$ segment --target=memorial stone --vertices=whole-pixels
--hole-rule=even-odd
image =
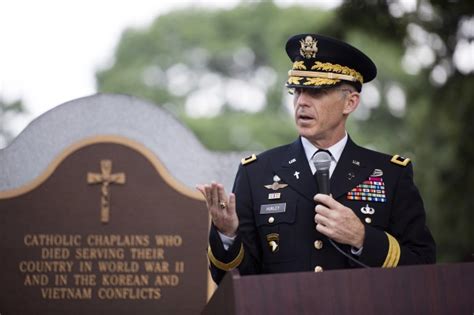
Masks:
[[[208,276],[206,253],[209,218],[204,200],[194,188],[196,184],[218,180],[230,188],[241,154],[219,154],[207,151],[196,139],[193,134],[179,123],[171,114],[156,106],[130,96],[100,94],[65,103],[48,112],[34,121],[6,148],[0,151],[0,271],[2,282],[0,289],[0,314],[197,314],[204,306],[213,288]]]

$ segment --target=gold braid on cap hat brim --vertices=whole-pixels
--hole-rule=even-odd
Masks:
[[[363,85],[363,76],[355,70],[345,66],[342,66],[338,64],[324,63],[317,61],[314,64],[311,68],[311,70],[324,70],[322,71],[307,71],[304,62],[298,61],[293,64],[293,69],[288,72],[289,78],[287,84],[301,84],[299,81],[303,79],[307,79],[302,85],[321,85],[334,84],[338,83],[342,80],[354,82],[359,82]]]

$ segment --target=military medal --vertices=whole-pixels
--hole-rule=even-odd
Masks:
[[[347,193],[347,199],[351,200],[355,200],[377,202],[386,202],[386,198],[384,182],[381,176],[384,173],[380,170],[374,170],[375,175],[379,175],[380,177],[371,176],[360,184]]]
[[[280,184],[279,181],[281,180],[278,175],[275,175],[273,178],[273,184],[269,185],[264,185],[265,188],[274,190],[275,191],[279,189],[280,189],[284,188],[288,186],[287,184]]]
[[[362,211],[360,212],[366,215],[373,215],[375,213],[375,209],[371,207],[367,204],[365,205],[367,206],[361,207],[360,211]],[[370,224],[372,221],[373,220],[369,217],[365,217],[364,221],[368,224]]]
[[[367,203],[366,206],[363,207],[359,210],[364,214],[369,214],[371,215],[375,213],[375,212],[374,208],[369,207],[369,206]]]

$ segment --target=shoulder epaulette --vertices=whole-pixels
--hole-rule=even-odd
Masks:
[[[407,166],[409,164],[410,160],[409,158],[406,158],[399,155],[394,155],[391,160],[392,163],[402,166]]]
[[[252,155],[242,159],[241,162],[242,165],[246,165],[256,160],[257,160],[257,158],[255,154],[252,154]]]

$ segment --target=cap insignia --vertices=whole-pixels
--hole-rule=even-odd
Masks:
[[[311,58],[315,58],[316,54],[318,50],[317,45],[317,41],[312,38],[312,36],[306,36],[304,40],[300,40],[301,47],[300,50],[300,55],[307,59]]]

